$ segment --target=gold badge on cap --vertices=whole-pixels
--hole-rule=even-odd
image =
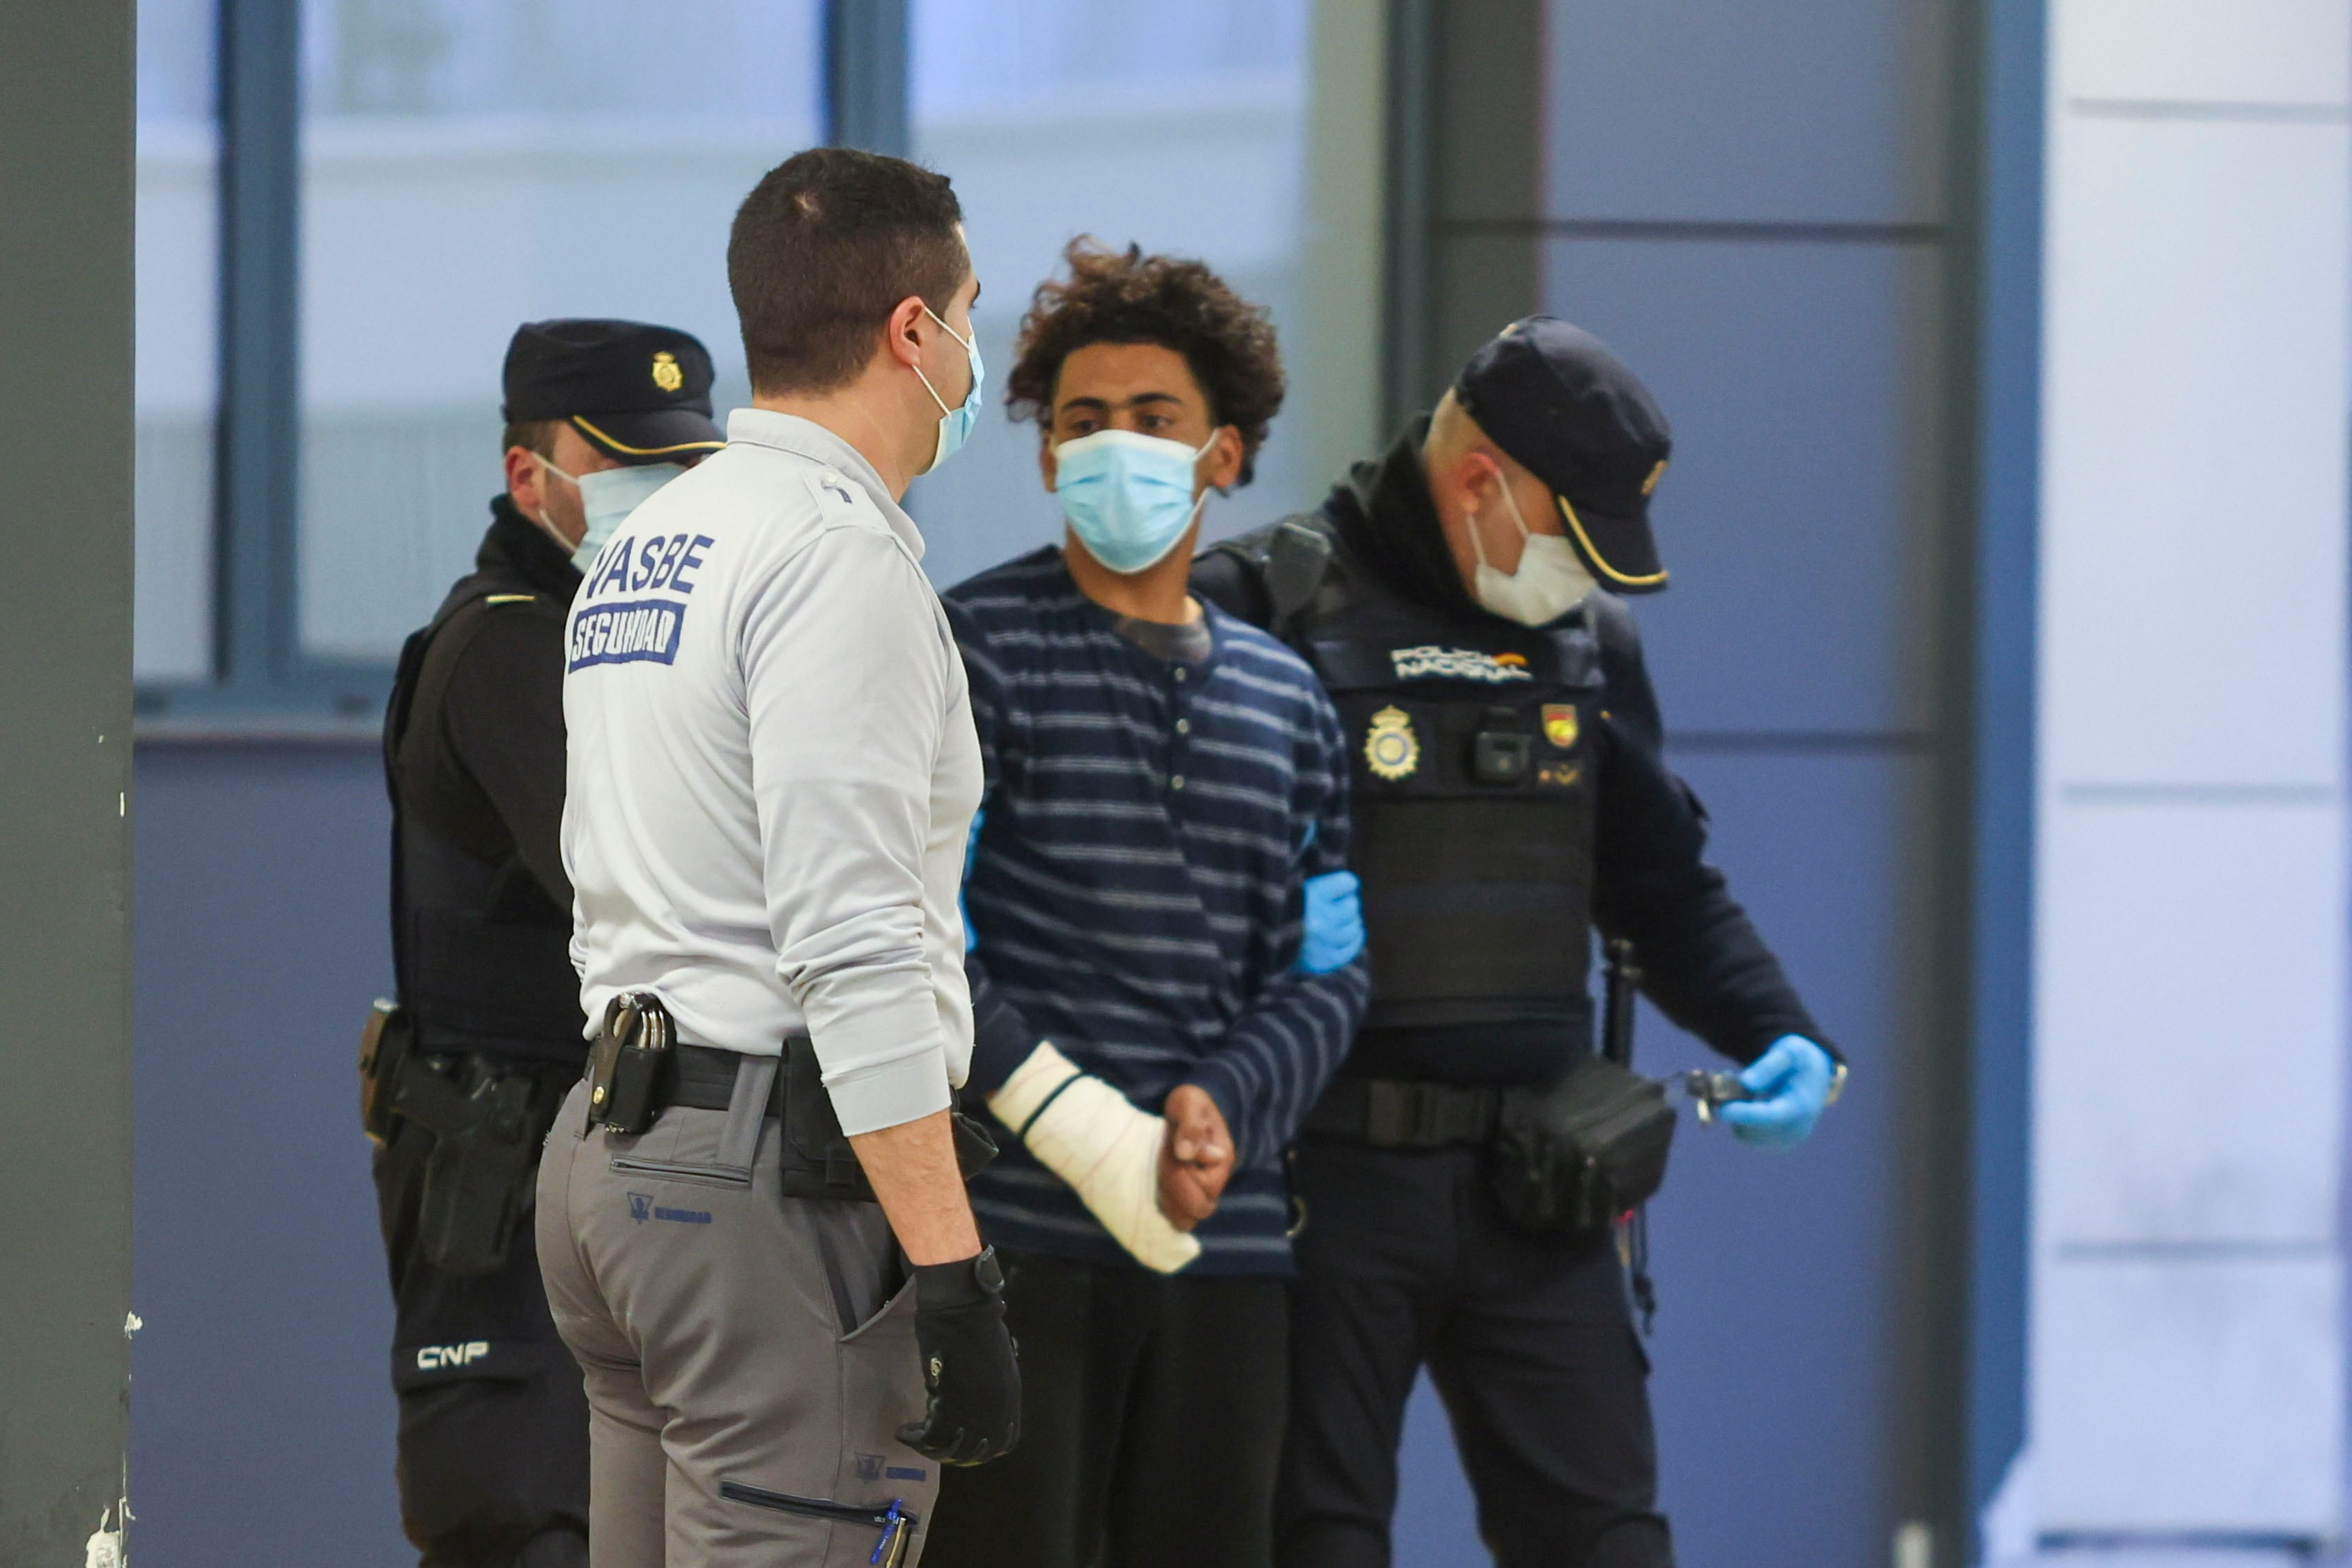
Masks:
[[[676,392],[682,388],[684,378],[683,371],[673,353],[667,350],[657,350],[653,357],[651,370],[652,380],[658,388],[667,392]]]
[[[1573,704],[1545,704],[1541,709],[1543,734],[1548,743],[1555,748],[1565,750],[1574,747],[1580,736],[1579,710]]]
[[[1646,497],[1654,493],[1668,466],[1668,461],[1661,458],[1654,466],[1643,483],[1641,489],[1643,496]]]
[[[1364,757],[1373,775],[1389,781],[1400,780],[1414,773],[1419,764],[1422,750],[1408,713],[1391,705],[1372,715],[1364,745]]]

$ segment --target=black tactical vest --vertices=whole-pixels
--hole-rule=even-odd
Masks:
[[[1580,1031],[1589,1025],[1588,977],[1597,768],[1595,751],[1604,687],[1598,637],[1584,612],[1539,632],[1492,619],[1453,619],[1412,602],[1334,551],[1326,523],[1295,518],[1271,530],[1259,565],[1274,609],[1272,630],[1312,663],[1337,706],[1351,756],[1352,866],[1360,878],[1373,990],[1363,1029],[1409,1029],[1557,1019]]]
[[[415,1019],[420,1048],[569,1061],[585,1052],[577,976],[570,960],[571,911],[559,907],[524,864],[503,821],[443,744],[415,744],[436,735],[455,657],[426,661],[436,645],[454,655],[489,614],[564,615],[562,602],[503,572],[484,570],[458,582],[429,624],[404,643],[386,711],[383,754],[394,817],[392,910],[395,968],[401,1002]]]

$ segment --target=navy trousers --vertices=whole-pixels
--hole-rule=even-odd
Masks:
[[[433,1134],[399,1120],[389,1145],[376,1153],[373,1172],[396,1314],[392,1375],[398,1400],[397,1474],[404,1531],[426,1568],[573,1568],[586,1562],[589,1416],[580,1368],[555,1332],[539,1270],[528,1214],[499,1270],[462,1277],[435,1267],[418,1242],[418,1213]]]
[[[1018,1343],[1024,1385],[1023,1436],[1012,1455],[974,1469],[946,1469],[922,1568],[1270,1568],[1272,1491],[1286,1390],[1287,1281],[1270,1276],[1162,1278],[1134,1266],[1107,1266],[1032,1253],[1007,1255],[1006,1317]]]
[[[1418,1372],[1425,1364],[1446,1407],[1476,1502],[1480,1534],[1499,1568],[1671,1568],[1668,1524],[1655,1510],[1656,1454],[1646,1386],[1648,1361],[1632,1323],[1620,1265],[1611,1238],[1531,1238],[1511,1228],[1488,1193],[1478,1149],[1387,1150],[1310,1134],[1294,1154],[1292,1189],[1305,1206],[1293,1307],[1291,1419],[1276,1486],[1276,1557],[1281,1568],[1389,1568],[1402,1416]]]

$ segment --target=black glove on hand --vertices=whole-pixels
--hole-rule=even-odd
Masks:
[[[1015,1344],[1005,1326],[1002,1275],[992,1247],[971,1259],[913,1269],[917,1289],[916,1333],[924,1367],[928,1403],[925,1419],[900,1427],[899,1440],[942,1464],[965,1467],[983,1464],[1010,1451],[1019,1438],[1021,1390]]]

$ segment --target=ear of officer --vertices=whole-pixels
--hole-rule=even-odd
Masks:
[[[1504,589],[1495,579],[1549,577],[1565,594],[1570,576],[1622,595],[1657,592],[1668,583],[1648,521],[1648,503],[1672,455],[1671,434],[1651,395],[1588,332],[1555,319],[1531,318],[1507,328],[1478,350],[1433,413],[1421,446],[1430,498],[1462,581],[1473,599],[1494,612],[1521,622],[1545,595]],[[1564,541],[1533,547],[1538,561],[1525,559],[1534,539]]]
[[[877,350],[856,377],[841,386],[822,391],[754,394],[752,406],[811,420],[838,434],[871,464],[894,499],[902,498],[913,479],[929,471],[954,446],[941,446],[941,422],[964,413],[967,435],[982,379],[970,316],[982,285],[968,266],[945,310],[936,312],[919,297],[911,295],[893,308],[879,335]]]
[[[567,422],[555,425],[550,444],[554,450],[545,455],[524,446],[510,446],[504,455],[508,494],[522,515],[538,524],[568,553],[578,548],[586,533],[585,511],[578,476],[625,465],[587,441]]]

